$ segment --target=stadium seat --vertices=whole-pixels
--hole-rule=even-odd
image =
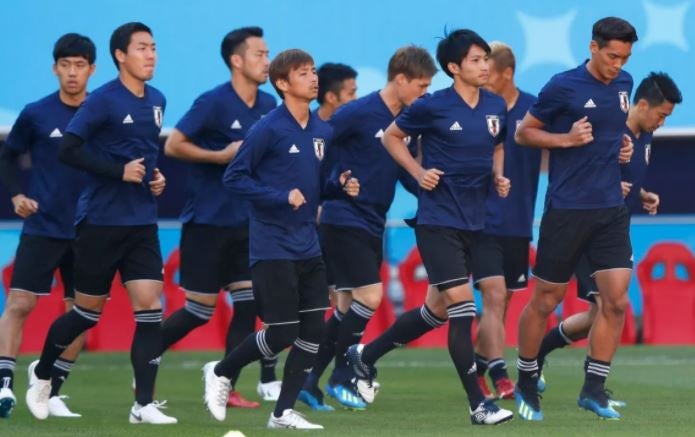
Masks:
[[[645,257],[638,265],[637,274],[644,300],[643,311],[643,339],[645,344],[695,344],[695,257],[687,246],[677,242],[656,243],[650,248]],[[679,267],[687,273],[687,277],[683,278],[679,277],[677,272]],[[662,267],[663,275],[656,275],[657,267]]]

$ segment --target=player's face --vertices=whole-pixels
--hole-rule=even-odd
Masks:
[[[431,77],[408,79],[404,74],[399,74],[396,78],[398,97],[399,101],[405,106],[409,106],[416,100],[425,94],[432,81]]]
[[[130,75],[140,80],[145,81],[152,79],[157,60],[156,47],[152,37],[148,32],[137,32],[132,35],[127,49],[127,53],[123,56],[122,65]]]
[[[84,92],[89,78],[95,70],[95,64],[90,64],[87,58],[76,56],[74,57],[67,57],[59,58],[53,66],[53,70],[59,81],[59,85],[61,90],[68,95],[77,95]]]
[[[480,87],[485,85],[489,79],[490,70],[488,60],[488,55],[483,48],[473,44],[470,48],[468,53],[461,63],[457,74],[463,82],[469,85]]]
[[[489,64],[489,77],[487,83],[485,84],[485,88],[492,92],[497,94],[501,94],[505,87],[506,81],[503,72],[498,71],[494,62],[491,58],[488,62]]]
[[[610,40],[604,48],[599,48],[597,43],[594,41],[591,42],[590,48],[592,55],[592,63],[594,64],[601,79],[609,81],[617,78],[622,68],[627,62],[631,54],[632,43],[625,42],[617,40]]]
[[[262,84],[266,82],[268,78],[269,67],[270,63],[269,56],[269,51],[264,40],[258,37],[248,37],[245,42],[246,47],[242,55],[240,56],[241,62],[240,66],[242,74],[248,79],[258,84]]]
[[[318,94],[318,77],[314,63],[309,63],[303,65],[296,69],[290,71],[288,81],[283,81],[286,85],[287,90],[282,91],[287,95],[291,95],[294,97],[305,100],[310,101],[316,98]]]
[[[663,126],[666,118],[672,114],[674,107],[673,103],[665,101],[658,105],[654,106],[649,106],[645,100],[641,100],[638,104],[642,110],[642,105],[644,105],[643,111],[643,115],[640,125],[641,130],[650,133]]]
[[[338,103],[342,105],[356,99],[356,93],[357,89],[356,80],[353,78],[349,78],[342,82],[340,90],[338,94]]]

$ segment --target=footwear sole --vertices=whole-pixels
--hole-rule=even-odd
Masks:
[[[11,414],[13,410],[16,405],[16,401],[10,398],[8,398],[0,400],[0,418],[8,418]]]

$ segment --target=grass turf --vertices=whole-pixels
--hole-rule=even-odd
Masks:
[[[307,413],[309,420],[322,424],[327,429],[318,432],[324,436],[436,436],[459,435],[473,432],[493,436],[517,435],[550,436],[583,435],[668,436],[695,435],[693,412],[695,388],[695,347],[632,347],[621,349],[614,360],[608,385],[617,398],[628,402],[621,421],[602,421],[591,413],[577,408],[576,399],[581,386],[584,349],[557,350],[551,357],[545,372],[548,385],[542,404],[546,420],[530,424],[516,417],[512,422],[496,427],[471,427],[466,399],[446,350],[405,349],[395,351],[379,362],[379,378],[383,390],[367,411],[355,412],[338,409],[335,413],[313,412],[298,401],[297,410]],[[31,357],[20,357],[15,386],[19,404],[8,421],[0,419],[0,437],[19,436],[120,436],[131,434],[138,436],[162,435],[171,436],[223,436],[228,430],[240,430],[247,436],[276,436],[284,431],[264,429],[273,404],[266,403],[256,410],[228,410],[227,420],[221,423],[212,419],[202,405],[201,367],[206,361],[218,358],[216,353],[174,353],[165,355],[158,379],[156,398],[169,400],[167,413],[178,417],[180,424],[172,426],[130,425],[127,421],[132,398],[129,355],[85,353],[79,360],[62,392],[70,395],[69,406],[84,417],[80,419],[63,419],[33,420],[25,405],[26,369]],[[256,399],[257,364],[244,370],[238,388],[248,399]],[[499,406],[516,411],[514,401],[500,401]],[[507,356],[509,364],[514,362],[515,352],[509,349]]]

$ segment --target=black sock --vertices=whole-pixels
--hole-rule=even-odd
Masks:
[[[495,359],[491,359],[488,364],[489,368],[489,374],[491,379],[495,382],[503,378],[508,378],[507,367],[505,362],[503,358],[497,358]]]
[[[68,359],[58,358],[55,362],[52,369],[51,376],[51,388],[50,397],[58,396],[63,383],[65,382],[69,375],[73,365],[74,361],[66,360]]]
[[[144,310],[135,312],[136,327],[131,348],[131,362],[134,373],[136,386],[135,391],[136,402],[142,406],[149,404],[153,401],[155,381],[160,361],[162,348],[162,309]]]
[[[162,353],[167,350],[175,343],[183,338],[194,329],[207,323],[214,314],[215,306],[207,306],[188,299],[186,299],[184,307],[179,309],[166,319],[162,325]]]
[[[485,357],[481,355],[476,353],[475,356],[475,360],[476,366],[477,376],[484,376],[488,369],[488,359]]]
[[[259,346],[259,342],[266,344],[265,338],[266,330],[261,330],[248,336],[235,348],[218,363],[215,368],[215,374],[219,376],[224,376],[231,379],[234,375],[238,375],[241,368],[252,362],[260,359],[263,355]]]
[[[45,341],[40,359],[35,369],[35,374],[39,379],[46,380],[50,379],[53,366],[55,362],[68,346],[81,334],[97,324],[101,313],[88,310],[75,305],[72,310],[58,317],[53,323],[50,328]]]
[[[518,356],[517,362],[518,376],[518,380],[517,385],[522,389],[537,390],[533,387],[537,387],[537,381],[539,374],[539,367],[536,358],[527,358]]]
[[[272,382],[277,380],[276,372],[276,368],[278,360],[278,356],[276,355],[272,357],[266,357],[264,356],[260,358],[260,382],[264,384],[267,383]]]
[[[297,338],[289,353],[285,364],[282,383],[282,389],[274,410],[275,417],[280,417],[286,409],[293,409],[298,395],[306,378],[306,371],[312,367],[319,347],[319,343],[313,343]]]
[[[353,300],[350,308],[339,325],[337,339],[335,345],[335,367],[329,381],[332,385],[344,383],[349,376],[345,354],[349,346],[360,343],[366,327],[369,321],[374,314],[374,310],[371,309],[357,300]]]
[[[447,311],[449,318],[448,349],[453,362],[467,394],[471,410],[475,410],[485,399],[477,382],[477,377],[474,353],[474,348],[472,342],[472,323],[476,315],[476,309],[474,301],[463,301],[447,307]]]
[[[14,372],[16,364],[16,359],[12,357],[0,356],[0,388],[9,388],[11,391],[13,388],[14,376]]]
[[[253,297],[253,293],[251,289],[244,289],[231,292],[234,308],[233,316],[227,332],[225,350],[225,355],[229,354],[249,336],[254,332],[257,313],[256,303]],[[239,368],[229,377],[233,384],[237,381],[241,372],[242,368]]]
[[[441,319],[435,316],[424,303],[421,307],[413,309],[401,315],[396,322],[377,338],[365,346],[362,353],[362,361],[369,365],[374,365],[378,359],[397,347],[404,345],[420,337],[428,332],[445,324],[446,320]]]
[[[610,371],[611,363],[594,359],[588,356],[586,360],[585,381],[582,390],[583,393],[595,393],[603,391],[606,379]]]
[[[310,391],[315,392],[319,381],[326,368],[334,358],[335,354],[335,344],[337,339],[340,322],[345,315],[336,308],[331,316],[325,324],[324,336],[320,345],[312,372],[308,375],[303,388]]]
[[[541,372],[545,363],[545,360],[548,354],[557,349],[564,347],[572,342],[570,338],[565,335],[563,328],[563,321],[560,324],[549,331],[543,338],[537,359],[539,367],[539,372]]]

